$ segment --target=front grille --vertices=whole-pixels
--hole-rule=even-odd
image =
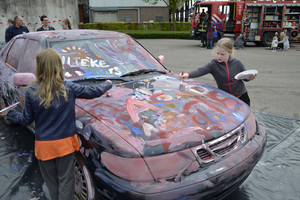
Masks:
[[[205,149],[199,149],[198,151],[197,149],[197,154],[201,159],[204,163],[205,163],[209,162],[213,160],[213,158],[212,154],[211,154]]]
[[[206,143],[193,149],[193,151],[198,158],[200,165],[206,164],[211,162],[214,161],[217,157],[221,157],[225,156],[233,150],[237,148],[246,141],[246,135],[244,126],[240,126],[240,127],[228,133],[223,136],[212,141]]]

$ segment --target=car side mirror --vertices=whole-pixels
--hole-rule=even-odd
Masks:
[[[26,86],[30,84],[31,83],[36,80],[36,78],[34,74],[32,73],[15,73],[13,76],[13,81],[15,86]]]
[[[165,60],[165,59],[164,55],[159,55],[158,58],[160,63],[163,64],[164,64]]]

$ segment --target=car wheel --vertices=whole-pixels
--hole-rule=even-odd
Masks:
[[[79,152],[75,152],[74,174],[75,178],[75,199],[78,200],[96,200],[96,197],[94,185],[89,171],[88,170],[84,162],[84,160]]]

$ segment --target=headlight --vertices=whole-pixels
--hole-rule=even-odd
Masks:
[[[153,178],[150,172],[143,159],[141,158],[128,158],[122,157],[106,152],[102,152],[101,155],[101,160],[103,165],[110,171],[114,174],[126,180],[139,182],[152,181],[153,181]]]

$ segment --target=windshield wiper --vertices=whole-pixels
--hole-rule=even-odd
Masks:
[[[72,80],[72,82],[76,82],[89,81],[102,81],[102,80],[104,81],[108,79],[111,80],[118,80],[126,82],[129,82],[133,80],[125,78],[119,77],[106,77],[108,78],[102,77],[92,77],[90,78],[84,78],[80,79]]]
[[[136,71],[130,72],[129,72],[120,76],[120,77],[131,76],[137,75],[144,74],[151,72],[156,72],[164,74],[168,73],[166,71],[162,71],[155,69],[141,69]]]

